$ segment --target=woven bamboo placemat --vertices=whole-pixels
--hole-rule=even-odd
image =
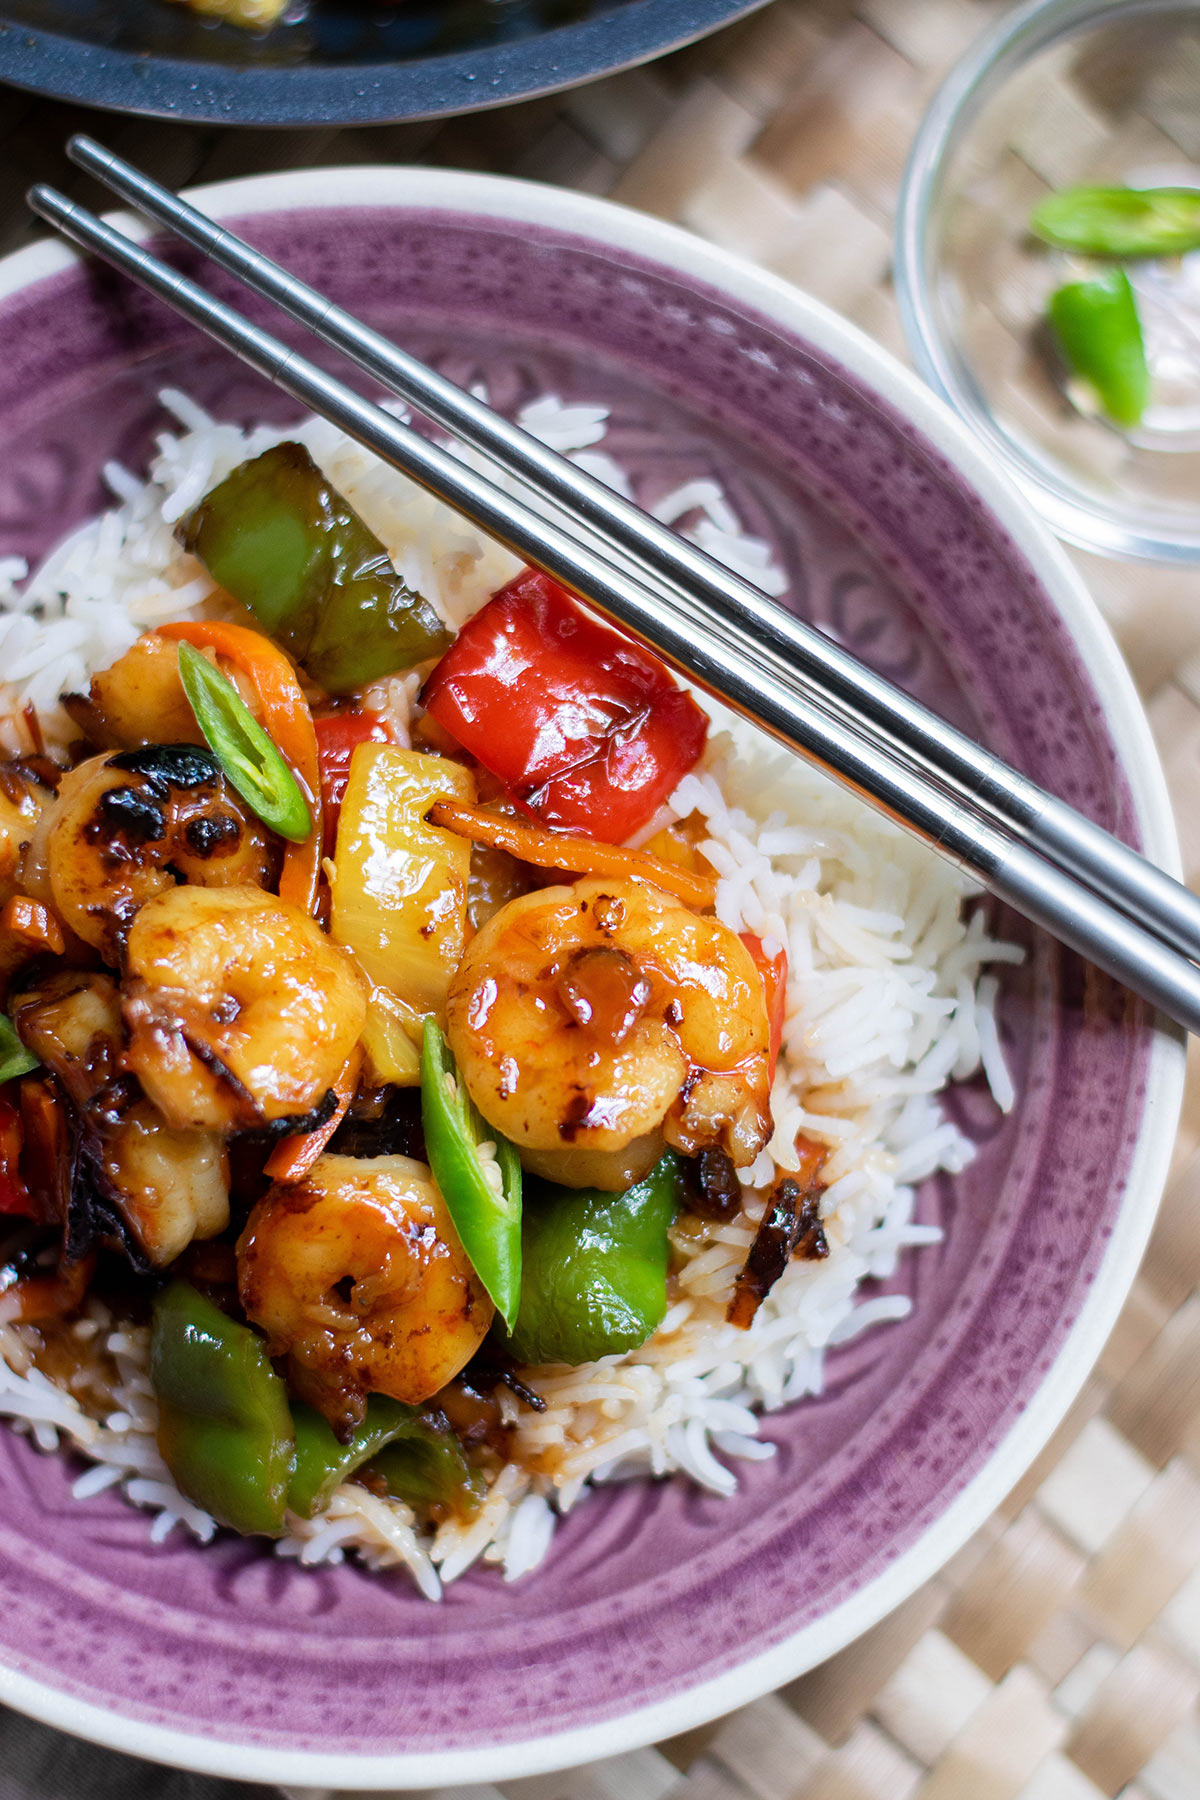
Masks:
[[[982,1531],[931,1584],[851,1648],[784,1690],[686,1737],[565,1774],[458,1791],[452,1800],[985,1800],[1199,1800],[1200,1781],[1200,1073],[1195,1058],[1172,1175],[1156,1235],[1121,1321],[1077,1404],[1039,1461]],[[21,197],[30,180],[51,179],[93,203],[99,196],[62,162],[68,132],[85,128],[174,186],[285,167],[416,161],[505,172],[609,195],[722,242],[796,281],[905,357],[889,282],[891,224],[904,157],[924,104],[943,71],[1001,8],[989,0],[778,0],[748,21],[656,64],[565,94],[460,120],[384,128],[254,133],[119,119],[0,90],[0,251],[32,235]],[[1175,801],[1188,880],[1200,882],[1200,579],[1195,575],[1080,558],[1083,574],[1121,643],[1149,710]],[[1063,92],[1063,138],[1091,125]]]

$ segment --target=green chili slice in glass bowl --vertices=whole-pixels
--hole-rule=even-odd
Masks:
[[[1120,426],[1131,427],[1139,422],[1149,401],[1150,379],[1136,299],[1124,269],[1112,269],[1093,279],[1065,284],[1052,295],[1047,312],[1063,354],[1074,373],[1090,387],[1106,415]]]
[[[1174,187],[1147,188],[1079,186],[1049,195],[1034,208],[1030,222],[1034,234],[1049,244],[1085,255],[1133,258],[1175,256],[1200,248],[1200,188]]]

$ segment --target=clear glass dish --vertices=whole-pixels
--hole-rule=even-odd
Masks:
[[[904,327],[919,370],[991,447],[1059,535],[1090,550],[1177,563],[1200,562],[1200,251],[1183,258],[1127,265],[1138,295],[1153,383],[1153,401],[1135,431],[1121,431],[1084,407],[1057,371],[1043,316],[1050,293],[1088,265],[1036,242],[1028,232],[1029,211],[1047,192],[1079,183],[1200,186],[1200,0],[1037,0],[1007,16],[972,47],[938,91],[915,140],[904,181],[897,225],[896,285]]]

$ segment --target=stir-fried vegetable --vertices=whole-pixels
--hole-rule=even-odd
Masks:
[[[538,1187],[531,1191],[524,1213],[521,1293],[517,1319],[506,1346],[518,1362],[576,1364],[639,1347],[657,1327],[665,1313],[669,1229],[685,1197],[680,1160],[669,1151],[645,1179],[621,1195],[596,1190]]]
[[[368,1401],[364,1421],[346,1444],[340,1443],[321,1414],[298,1402],[292,1405],[297,1460],[287,1495],[288,1510],[304,1519],[325,1511],[338,1487],[361,1469],[372,1484],[425,1511],[433,1506],[468,1514],[477,1508],[483,1487],[482,1475],[469,1467],[460,1444],[437,1407],[416,1408],[377,1394]]]
[[[12,932],[23,940],[31,953],[45,952],[54,955],[61,955],[65,949],[65,939],[62,926],[49,905],[20,895],[13,895],[0,911],[0,930]]]
[[[1035,207],[1030,219],[1033,232],[1049,244],[1086,255],[1134,258],[1181,255],[1200,247],[1200,188],[1172,187],[1135,188],[1118,186],[1079,186],[1049,195]]]
[[[1071,283],[1059,288],[1049,301],[1049,318],[1070,368],[1092,389],[1100,406],[1115,423],[1128,427],[1138,424],[1149,400],[1150,380],[1135,295],[1123,269],[1113,269],[1089,280]]]
[[[10,1266],[0,1270],[0,1291],[4,1298],[5,1313],[9,1322],[36,1324],[67,1318],[82,1304],[95,1272],[96,1256],[91,1252],[74,1260],[63,1259],[55,1270],[40,1273],[20,1274]]]
[[[341,808],[348,782],[352,754],[361,742],[395,742],[386,720],[378,712],[356,706],[350,706],[337,711],[315,716],[313,722],[317,740],[325,827],[325,851],[329,856],[333,854]]]
[[[226,591],[250,609],[266,629],[290,651],[314,679],[331,693],[353,692],[377,678],[440,654],[451,638],[430,605],[401,581],[379,540],[327,480],[302,445],[288,441],[237,467],[180,524],[177,535]]]
[[[426,1015],[386,987],[377,984],[372,986],[368,1000],[367,1019],[362,1035],[362,1042],[371,1078],[376,1082],[398,1087],[416,1087],[420,1080],[420,1049]]]
[[[23,1133],[19,1108],[9,1098],[0,1097],[0,1214],[33,1216],[35,1210],[26,1184],[20,1170],[20,1160],[23,1143]]]
[[[678,864],[620,846],[600,842],[593,838],[548,831],[482,808],[438,800],[430,810],[429,822],[491,847],[501,849],[532,866],[585,875],[608,876],[647,881],[688,904],[702,910],[712,906],[715,898],[715,877],[690,871]]]
[[[295,1441],[285,1384],[273,1369],[262,1340],[253,1330],[232,1320],[189,1284],[177,1280],[166,1287],[155,1301],[151,1351],[151,1381],[159,1406],[158,1447],[179,1489],[214,1518],[240,1532],[277,1535],[283,1530],[288,1488],[295,1461]]]
[[[264,824],[289,841],[301,843],[313,832],[313,822],[301,790],[281,754],[244,704],[233,685],[193,646],[183,641],[178,650],[180,677],[200,729],[233,787]]]
[[[748,1330],[762,1301],[782,1276],[793,1256],[819,1261],[829,1254],[821,1216],[821,1197],[825,1187],[819,1176],[828,1154],[826,1146],[802,1136],[797,1141],[798,1168],[778,1182],[771,1195],[743,1267],[739,1272],[727,1311],[729,1323]]]
[[[384,744],[364,743],[354,753],[338,831],[332,889],[332,935],[352,951],[371,981],[403,998],[421,1014],[443,1009],[447,987],[465,946],[470,847],[463,839],[427,823],[428,810],[439,797],[472,802],[475,788],[470,772],[449,760]]]
[[[459,1442],[443,1416],[433,1408],[417,1414],[367,1466],[364,1474],[381,1482],[389,1494],[424,1512],[433,1509],[468,1516],[477,1511],[486,1487],[481,1472],[470,1467]]]
[[[301,1518],[310,1518],[326,1509],[337,1487],[399,1434],[407,1430],[418,1415],[415,1409],[384,1395],[373,1395],[367,1403],[363,1422],[346,1443],[340,1442],[320,1413],[296,1400],[291,1407],[295,1438],[295,1465],[287,1492],[287,1508]]]
[[[240,625],[215,621],[187,621],[160,627],[160,635],[171,641],[184,641],[199,649],[210,648],[244,674],[256,692],[266,731],[291,768],[308,803],[314,828],[302,842],[287,844],[279,885],[280,897],[310,912],[316,901],[323,837],[320,803],[320,777],[316,738],[311,715],[291,663],[281,650],[260,633]]]
[[[345,1116],[355,1091],[362,1062],[361,1050],[355,1045],[334,1084],[335,1106],[327,1119],[312,1130],[285,1138],[270,1155],[264,1167],[264,1175],[271,1180],[285,1183],[299,1181],[306,1175],[332,1138]]]
[[[530,568],[514,579],[466,624],[426,684],[422,701],[434,718],[543,823],[621,844],[648,822],[704,751],[707,717],[651,653],[593,620],[550,578]]]
[[[760,937],[750,933],[740,933],[741,940],[748,950],[763,980],[770,1034],[769,1045],[769,1079],[773,1080],[778,1060],[786,1014],[786,989],[788,962],[786,950],[781,948],[768,958]]]
[[[472,1103],[435,1019],[426,1019],[421,1069],[422,1118],[428,1161],[464,1248],[506,1326],[515,1322],[521,1286],[521,1165],[514,1147],[488,1128]]]
[[[20,1040],[11,1019],[6,1015],[0,1013],[0,1083],[10,1081],[39,1067],[38,1058],[29,1051]]]

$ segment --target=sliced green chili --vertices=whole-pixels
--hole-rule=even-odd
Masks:
[[[6,1015],[0,1013],[0,1084],[26,1074],[39,1067],[39,1059],[24,1046],[11,1019]]]
[[[1049,303],[1048,314],[1065,357],[1072,370],[1092,388],[1104,412],[1118,424],[1128,427],[1139,423],[1150,396],[1150,379],[1135,296],[1124,269],[1112,269],[1092,279],[1068,284],[1056,290]]]
[[[271,829],[289,841],[304,842],[313,830],[310,811],[295,777],[269,735],[254,718],[231,683],[194,646],[182,641],[177,654],[181,681],[201,731],[234,788],[256,815]]]
[[[429,1163],[465,1251],[506,1325],[515,1321],[521,1286],[521,1167],[515,1148],[486,1125],[473,1105],[436,1021],[431,1017],[425,1021],[421,1066],[422,1123]],[[489,1180],[478,1147],[487,1141],[494,1145],[495,1178]]]
[[[1033,211],[1030,224],[1035,234],[1052,245],[1087,255],[1136,258],[1175,255],[1200,248],[1200,188],[1157,187],[1146,188],[1079,186],[1048,196]]]

